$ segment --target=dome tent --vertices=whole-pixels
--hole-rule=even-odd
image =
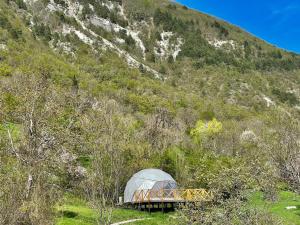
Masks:
[[[133,175],[129,181],[127,183],[124,194],[124,203],[131,203],[133,200],[134,195],[136,191],[143,190],[150,190],[171,189],[176,189],[177,185],[175,180],[167,173],[161,170],[157,169],[145,169]]]

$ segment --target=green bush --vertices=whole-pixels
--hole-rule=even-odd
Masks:
[[[49,26],[45,25],[43,23],[39,25],[39,24],[34,25],[33,30],[34,35],[41,37],[43,37],[46,41],[50,41],[52,38],[51,31]]]
[[[264,225],[281,225],[283,224],[281,220],[265,210],[252,208],[248,206],[243,202],[239,200],[235,199],[231,199],[231,200],[224,202],[220,205],[206,206],[200,203],[196,203],[195,205],[189,204],[181,209],[178,213],[178,224],[208,225],[224,225],[222,224],[231,225],[251,225],[255,224]]]
[[[0,77],[3,76],[11,76],[12,74],[12,68],[8,65],[4,64],[0,64]]]
[[[3,28],[7,29],[7,28],[11,27],[11,25],[7,18],[3,15],[0,14],[0,27]]]
[[[229,31],[221,24],[219,22],[215,21],[212,25],[212,27],[213,27],[219,30],[221,38],[222,36],[227,37],[229,35]]]
[[[169,12],[164,12],[159,9],[157,9],[154,14],[154,22],[156,26],[162,26],[164,31],[172,31],[180,33],[184,33],[185,32],[187,27],[186,26],[185,22],[182,20],[172,16]]]
[[[16,2],[16,3],[20,9],[22,9],[26,10],[27,8],[27,7],[23,0],[15,0]]]
[[[297,98],[294,93],[286,92],[282,91],[278,89],[273,89],[272,91],[272,95],[273,94],[283,103],[287,103],[292,106],[299,104],[299,100]]]
[[[68,6],[67,5],[67,3],[63,0],[54,0],[55,3],[64,7]]]
[[[151,100],[148,96],[144,96],[133,94],[129,94],[126,99],[126,103],[132,105],[134,110],[136,111],[140,111],[146,114],[153,112],[153,111],[155,107],[155,102],[151,101]]]

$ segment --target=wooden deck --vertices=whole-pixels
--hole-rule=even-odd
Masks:
[[[132,202],[132,204],[159,203],[179,203],[194,202],[207,201],[211,201],[213,197],[212,193],[204,189],[161,189],[159,190],[139,190],[135,191]]]

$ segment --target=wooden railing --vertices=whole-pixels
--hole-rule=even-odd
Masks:
[[[140,203],[161,202],[192,202],[207,201],[211,201],[213,197],[212,193],[204,189],[160,189],[158,190],[139,190],[135,191],[133,198],[133,203]]]

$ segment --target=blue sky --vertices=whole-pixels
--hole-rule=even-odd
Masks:
[[[179,3],[217,17],[236,25],[264,40],[281,48],[300,53],[300,0],[222,0],[175,0]]]

